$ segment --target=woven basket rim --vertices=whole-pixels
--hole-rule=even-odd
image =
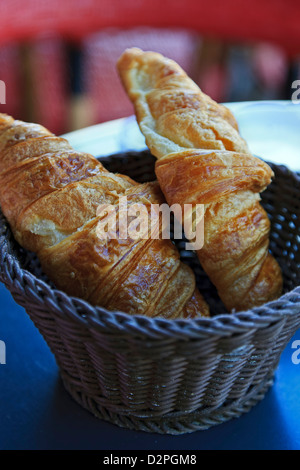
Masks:
[[[238,333],[244,333],[251,329],[257,329],[266,328],[271,324],[278,321],[284,316],[300,315],[300,286],[295,287],[292,291],[285,293],[278,299],[246,311],[229,313],[225,312],[211,317],[203,317],[191,319],[166,319],[158,317],[152,318],[141,315],[132,315],[117,310],[111,311],[99,306],[93,306],[89,302],[79,298],[71,296],[60,290],[52,287],[31,272],[21,267],[18,259],[10,250],[7,234],[11,231],[0,209],[0,280],[8,284],[16,284],[16,289],[24,289],[24,293],[35,301],[49,304],[49,309],[53,308],[65,318],[67,316],[87,327],[110,327],[120,332],[135,334],[145,334],[153,339],[169,338],[188,339],[200,339],[212,336],[228,337]],[[300,184],[300,175],[281,164],[270,163],[272,167],[286,173]],[[4,267],[14,274],[13,278],[6,273]]]

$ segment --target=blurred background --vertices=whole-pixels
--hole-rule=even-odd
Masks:
[[[273,99],[291,99],[291,83],[300,77],[300,2],[296,0],[254,0],[247,2],[240,0],[151,0],[46,0],[0,0],[0,80],[6,84],[6,103],[0,102],[0,112],[6,112],[20,119],[41,123],[55,133],[59,134],[109,120],[131,115],[133,109],[121,85],[115,68],[116,60],[126,47],[137,46],[143,49],[157,51],[177,61],[205,93],[220,102]]]

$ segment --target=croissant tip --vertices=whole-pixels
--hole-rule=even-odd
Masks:
[[[139,56],[143,54],[143,52],[140,48],[136,47],[131,47],[133,48],[126,48],[117,61],[117,67],[124,62],[126,63],[130,60],[132,60],[135,55],[135,57]]]

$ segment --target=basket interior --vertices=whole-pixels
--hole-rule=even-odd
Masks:
[[[300,236],[300,178],[298,174],[289,171],[286,167],[270,164],[275,174],[274,180],[268,188],[262,195],[262,203],[269,216],[271,223],[270,250],[280,264],[284,278],[284,293],[289,292],[299,285],[300,252],[299,248]],[[146,150],[141,152],[129,152],[98,158],[110,172],[125,174],[141,183],[155,180],[155,158]],[[204,296],[210,307],[211,315],[226,313],[226,309],[217,294],[216,290],[203,270],[195,253],[185,250],[185,238],[181,240],[173,240],[179,250],[182,261],[189,265],[194,271],[198,288]],[[19,260],[22,268],[27,269],[35,275],[54,287],[43,273],[37,258],[33,253],[29,253],[22,249],[17,243],[13,241],[15,254]]]

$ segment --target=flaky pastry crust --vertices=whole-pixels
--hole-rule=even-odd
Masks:
[[[96,229],[102,216],[96,214],[99,204],[114,204],[117,211],[120,196],[126,196],[129,206],[142,201],[150,214],[151,202],[161,203],[163,198],[157,183],[138,184],[128,177],[108,172],[97,159],[88,154],[75,151],[66,140],[57,137],[41,126],[17,121],[8,115],[0,114],[0,204],[16,239],[22,247],[37,253],[44,271],[57,287],[74,296],[83,298],[96,305],[133,314],[140,314],[152,317],[177,318],[190,318],[208,314],[208,306],[195,287],[195,278],[191,269],[180,261],[179,254],[170,240],[148,238],[135,240],[128,238],[102,239]]]
[[[237,123],[229,109],[215,102],[201,91],[198,87],[175,62],[155,52],[144,52],[136,47],[124,51],[118,62],[118,70],[126,91],[134,105],[138,123],[152,154],[157,157],[156,174],[161,188],[169,204],[205,204],[205,246],[197,252],[200,262],[216,287],[221,298],[229,311],[246,309],[263,304],[280,296],[282,289],[282,275],[278,264],[269,252],[269,241],[270,223],[266,213],[260,204],[260,193],[270,184],[273,173],[268,165],[251,154],[244,139],[240,136]]]

